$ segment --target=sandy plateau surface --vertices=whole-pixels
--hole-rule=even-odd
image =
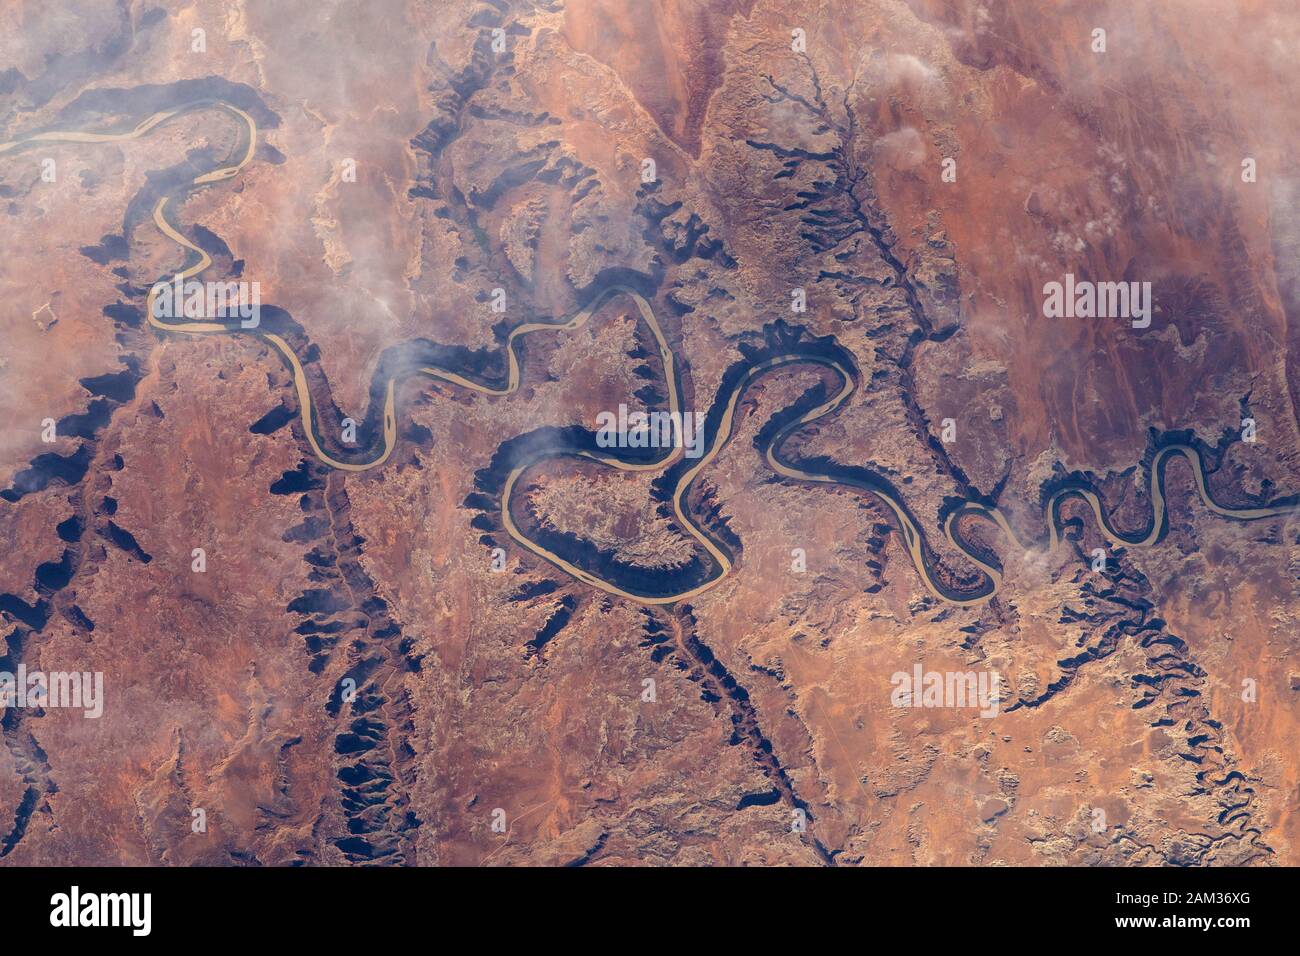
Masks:
[[[136,139],[28,143],[0,156],[0,672],[102,674],[102,712],[0,701],[0,864],[842,865],[1300,865],[1300,512],[1240,521],[1205,507],[1190,458],[1165,464],[1166,528],[1152,547],[1115,546],[1081,498],[1060,504],[1061,541],[1048,549],[1043,502],[1067,485],[1094,489],[1114,530],[1140,539],[1153,517],[1149,468],[1163,442],[1196,448],[1214,501],[1235,511],[1300,501],[1300,80],[1300,11],[1264,0],[1078,0],[369,0],[13,0],[0,6],[0,144],[55,130],[128,131],[163,105],[193,107]],[[837,349],[857,386],[836,411],[788,435],[783,458],[867,474],[906,504],[940,586],[973,595],[989,580],[943,529],[961,501],[996,505],[1020,541],[967,512],[956,529],[1002,576],[991,600],[956,606],[927,589],[898,518],[878,493],[776,475],[765,454],[786,410],[840,387],[827,366],[796,362],[759,375],[737,401],[734,432],[691,485],[682,507],[732,558],[729,574],[690,599],[649,605],[586,584],[512,539],[505,523],[648,590],[710,571],[706,552],[671,510],[671,476],[561,455],[524,468],[509,515],[498,496],[511,450],[596,428],[601,412],[663,407],[671,390],[653,331],[629,295],[610,295],[581,328],[518,338],[519,388],[498,396],[409,370],[394,381],[395,446],[380,466],[334,469],[312,452],[291,367],[263,331],[289,328],[330,454],[362,462],[380,447],[383,386],[410,355],[435,355],[481,382],[502,382],[510,329],[569,317],[616,284],[644,295],[672,352],[684,410],[709,414],[753,358],[791,348]],[[267,329],[199,337],[156,330],[144,320],[147,288],[188,261],[152,220],[153,202],[170,188],[169,221],[213,258],[205,279],[258,283]],[[1045,317],[1043,287],[1065,278],[1151,283],[1150,327],[1120,317]],[[915,672],[996,680],[992,707],[896,692]],[[202,189],[173,188],[242,154],[244,129],[224,101],[257,120],[253,157],[234,177]]]

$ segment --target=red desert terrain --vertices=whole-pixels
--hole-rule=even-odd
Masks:
[[[1300,205],[1297,10],[1278,3],[922,0],[461,0],[12,2],[0,14],[0,864],[273,865],[1268,865],[1300,863]],[[256,291],[257,314],[168,313],[151,289],[175,279]],[[653,425],[598,432],[621,407]],[[47,679],[46,700],[28,697],[32,673]]]

